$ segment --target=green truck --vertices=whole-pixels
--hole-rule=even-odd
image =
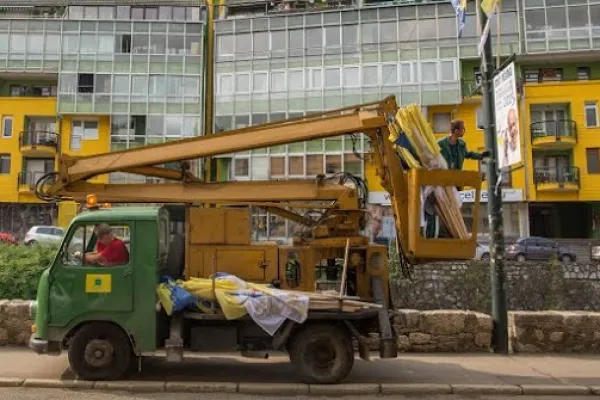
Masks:
[[[159,305],[156,289],[162,275],[181,276],[184,264],[185,206],[171,205],[160,207],[122,207],[82,212],[73,219],[52,264],[44,271],[39,281],[37,297],[31,308],[33,324],[29,347],[39,354],[57,355],[66,350],[72,370],[83,380],[122,380],[142,367],[141,357],[165,355],[168,362],[181,362],[188,352],[204,353],[237,351],[246,356],[263,357],[274,351],[286,351],[306,382],[337,383],[346,378],[352,368],[356,349],[364,360],[370,358],[366,337],[373,332],[380,334],[380,358],[397,358],[396,335],[392,327],[388,306],[350,313],[310,310],[306,322],[299,324],[287,319],[272,337],[264,331],[248,316],[228,321],[222,315],[188,311],[168,316]],[[130,233],[126,243],[130,259],[122,265],[105,266],[87,265],[80,255],[94,251],[97,239],[94,228],[101,224],[107,224],[116,230]],[[384,305],[383,284],[373,281],[373,297]]]

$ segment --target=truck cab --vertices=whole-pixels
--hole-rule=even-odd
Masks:
[[[372,331],[380,334],[380,357],[397,357],[396,341],[387,307],[374,308],[352,313],[311,310],[302,325],[288,319],[271,337],[248,316],[229,321],[222,315],[189,311],[169,316],[160,305],[156,291],[162,275],[184,278],[185,252],[185,206],[165,206],[161,207],[121,207],[87,211],[73,218],[52,264],[43,272],[38,285],[37,298],[32,307],[33,324],[29,347],[39,354],[57,355],[66,349],[71,367],[80,378],[88,380],[119,380],[134,372],[137,358],[165,353],[168,361],[180,362],[188,351],[201,353],[241,351],[242,355],[264,357],[271,351],[286,351],[308,383],[336,383],[344,379],[352,368],[355,353],[353,339],[358,339],[360,355],[365,359],[369,358],[367,338]],[[105,223],[115,233],[112,240],[119,240],[117,233],[127,232],[128,239],[125,243],[128,255],[127,260],[101,266],[84,260],[98,248],[96,228]],[[380,280],[380,285],[373,283],[373,291],[383,304],[385,290]]]

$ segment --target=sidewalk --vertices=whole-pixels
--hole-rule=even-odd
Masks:
[[[596,355],[566,356],[551,355],[527,356],[516,355],[506,356],[483,354],[418,354],[404,353],[394,360],[373,359],[370,363],[357,359],[353,371],[344,384],[325,387],[300,385],[295,369],[288,361],[286,356],[278,355],[266,360],[249,359],[231,355],[226,355],[195,357],[179,364],[170,364],[160,358],[153,358],[144,361],[142,372],[131,377],[131,381],[142,381],[139,389],[159,391],[194,388],[197,392],[200,386],[240,393],[265,393],[283,389],[314,393],[328,392],[376,394],[392,390],[423,390],[427,387],[434,387],[439,393],[480,392],[482,387],[487,387],[488,394],[494,387],[506,394],[591,394],[596,389],[600,395],[600,357]],[[5,381],[3,385],[16,384],[23,385],[23,380],[30,379],[24,386],[61,386],[56,380],[70,381],[75,378],[69,369],[66,354],[59,357],[39,356],[26,349],[18,348],[2,348],[0,352],[0,387],[4,378],[12,377],[18,380]],[[94,388],[116,390],[121,389],[132,390],[132,383],[126,382],[98,383]]]

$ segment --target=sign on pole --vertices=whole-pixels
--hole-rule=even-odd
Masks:
[[[515,71],[515,65],[513,61],[503,70],[497,74],[494,78],[495,114],[496,135],[498,154],[498,165],[500,169],[508,167],[522,162],[519,122],[518,101]]]

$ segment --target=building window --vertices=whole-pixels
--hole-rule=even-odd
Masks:
[[[451,117],[451,113],[433,113],[433,125],[434,133],[445,133],[450,131]]]
[[[235,178],[244,177],[249,177],[249,159],[245,158],[241,158],[237,159],[234,159],[234,176]]]
[[[0,154],[0,174],[10,174],[11,164],[11,155],[9,154]]]
[[[525,70],[525,81],[530,83],[534,82],[535,83],[539,82],[539,78],[540,74],[539,75],[539,70],[535,70],[531,69],[529,70]]]
[[[83,140],[98,140],[98,122],[91,120],[74,120],[72,123],[72,127],[71,136],[76,136]]]
[[[586,102],[585,105],[585,111],[586,127],[591,128],[599,127],[598,126],[598,111],[597,102],[593,101],[595,102]]]
[[[93,93],[94,91],[94,75],[92,74],[79,74],[78,77],[78,93]]]
[[[561,68],[548,68],[546,69],[542,69],[540,74],[543,82],[549,82],[562,81],[563,79],[563,69]]]
[[[580,80],[586,80],[584,81],[590,80],[591,75],[591,71],[590,67],[578,67],[577,70],[577,79]]]
[[[13,124],[13,120],[12,116],[4,116],[2,119],[2,137],[4,138],[8,138],[12,137]]]
[[[586,151],[587,164],[587,168],[588,174],[596,174],[600,173],[600,148],[587,148]]]

